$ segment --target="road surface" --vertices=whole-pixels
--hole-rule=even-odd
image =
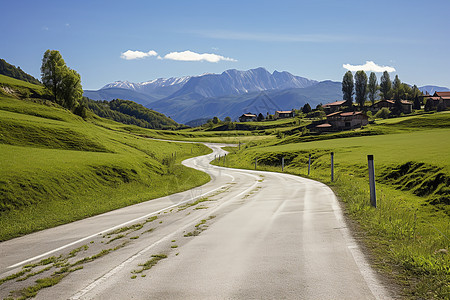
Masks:
[[[346,227],[339,205],[334,194],[326,185],[293,175],[216,167],[208,164],[214,157],[225,153],[218,144],[206,144],[215,151],[211,154],[186,160],[185,165],[207,172],[213,178],[208,184],[189,191],[157,199],[58,227],[0,243],[0,279],[30,269],[17,279],[32,274],[23,281],[9,280],[0,285],[0,297],[21,296],[17,291],[35,285],[36,278],[43,280],[64,274],[63,278],[54,286],[37,290],[36,299],[389,299],[390,295],[378,280]],[[52,264],[42,260],[54,256]],[[25,268],[27,264],[36,264]]]

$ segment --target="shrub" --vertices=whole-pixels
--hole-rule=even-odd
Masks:
[[[391,113],[389,109],[385,107],[384,107],[378,111],[375,115],[375,118],[381,118],[385,119],[389,118],[389,116]]]

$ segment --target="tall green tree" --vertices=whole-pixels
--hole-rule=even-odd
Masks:
[[[392,84],[390,78],[389,73],[386,71],[385,70],[382,76],[381,75],[380,83],[380,87],[381,95],[384,100],[390,99],[391,95]]]
[[[345,106],[351,107],[353,104],[353,98],[354,90],[353,92],[354,87],[353,76],[351,71],[348,71],[344,74],[342,84],[343,100],[345,100],[346,101]]]
[[[396,75],[392,85],[393,95],[394,93],[394,99],[399,101],[403,93],[403,89],[402,84],[398,76],[399,75]]]
[[[66,65],[59,51],[55,50],[47,50],[44,54],[42,61],[41,70],[41,79],[43,84],[53,93],[54,101],[59,103],[58,95],[60,90],[61,83],[63,79],[63,74],[65,70]]]
[[[60,96],[63,102],[63,106],[71,110],[72,110],[79,104],[79,100],[81,100],[83,93],[81,82],[81,78],[79,74],[74,70],[67,68],[65,69],[63,74],[63,78],[61,82]]]
[[[364,71],[360,70],[355,73],[355,99],[358,104],[361,111],[364,107],[364,105],[366,100],[367,88],[367,81],[368,79],[366,74]]]
[[[377,93],[378,85],[377,78],[374,72],[371,72],[369,77],[368,88],[368,93],[369,99],[372,103],[373,104],[375,103],[376,91]]]
[[[42,61],[41,71],[42,83],[53,93],[54,101],[58,103],[64,107],[74,111],[81,101],[83,92],[82,88],[80,75],[74,70],[67,67],[59,51],[55,50],[47,50],[44,54]]]

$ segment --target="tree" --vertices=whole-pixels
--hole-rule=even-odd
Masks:
[[[381,75],[380,83],[380,87],[381,95],[384,100],[386,100],[390,99],[391,95],[391,88],[392,82],[391,84],[389,73],[386,71],[385,70],[382,76]]]
[[[396,99],[394,103],[394,104],[393,108],[392,113],[396,115],[400,115],[403,111],[403,108],[402,103],[400,99]]]
[[[44,54],[42,62],[41,71],[41,79],[43,84],[47,88],[53,93],[54,101],[58,103],[58,96],[60,87],[63,77],[64,69],[67,67],[59,51],[55,50],[47,50]]]
[[[221,121],[220,120],[219,118],[215,116],[216,117],[213,117],[212,122],[213,124],[217,124]]]
[[[67,67],[59,51],[55,50],[47,50],[44,54],[42,61],[41,71],[42,81],[45,87],[53,93],[54,101],[67,108],[73,111],[79,104],[82,98],[83,92],[81,84],[81,77],[76,71]]]
[[[310,103],[305,103],[301,110],[302,110],[302,112],[306,114],[310,112],[311,112],[311,108],[309,104]]]
[[[420,100],[418,95],[417,94],[414,98],[413,104],[413,108],[416,110],[417,110],[421,109],[421,105]]]
[[[424,110],[426,111],[430,111],[434,109],[433,100],[429,99],[427,99],[424,106]]]
[[[224,121],[228,123],[231,122],[231,118],[228,116],[224,118]]]
[[[367,76],[365,72],[361,70],[362,71],[357,71],[355,74],[355,99],[359,106],[361,110],[364,108],[365,100],[366,102],[367,86]]]
[[[60,96],[63,102],[63,106],[71,110],[73,110],[77,105],[80,99],[82,98],[83,92],[81,84],[81,78],[79,74],[74,70],[68,68],[64,70],[63,77],[61,83]]]
[[[353,98],[354,90],[353,92],[354,85],[353,80],[353,76],[351,71],[347,71],[344,75],[342,83],[343,100],[347,100],[346,101],[345,105],[349,107],[353,105]]]
[[[399,75],[396,75],[392,85],[392,87],[394,95],[394,99],[399,101],[402,95],[402,84],[398,76]]]
[[[257,121],[261,121],[264,120],[264,115],[263,117],[262,113],[259,113],[257,117]]]
[[[375,101],[376,94],[378,87],[378,85],[377,78],[374,72],[371,72],[370,77],[369,75],[368,90],[369,99],[374,105]]]

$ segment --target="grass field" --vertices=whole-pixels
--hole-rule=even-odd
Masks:
[[[201,172],[184,167],[180,163],[183,159],[208,153],[211,149],[199,144],[192,144],[157,141],[135,135],[121,129],[121,124],[92,116],[85,121],[77,116],[44,100],[22,100],[0,96],[0,191],[1,195],[0,208],[0,241],[90,216],[121,207],[192,188],[209,181],[209,176]]]
[[[278,144],[284,140],[271,141],[246,147],[239,151],[235,148],[228,148],[230,152],[226,160],[227,166],[242,168],[253,169],[255,160],[258,159],[258,169],[263,170],[281,172],[281,158],[285,157],[285,172],[308,177],[308,155],[312,154],[312,163],[310,177],[330,185],[344,203],[346,213],[357,222],[356,233],[372,254],[374,265],[396,281],[401,288],[401,295],[406,298],[433,299],[449,299],[450,261],[448,253],[450,242],[450,175],[450,114],[446,112],[435,114],[384,120],[368,129],[379,131],[379,135],[328,139],[324,135],[318,141]],[[377,183],[378,209],[370,208],[369,201],[367,158],[368,154],[374,155]],[[334,152],[334,181],[331,183],[330,152]]]

